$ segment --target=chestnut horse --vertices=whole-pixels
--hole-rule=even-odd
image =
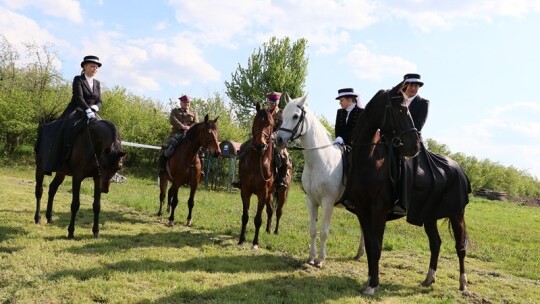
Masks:
[[[177,147],[173,155],[166,160],[165,170],[159,170],[159,184],[160,192],[159,196],[160,204],[158,215],[161,215],[169,180],[172,183],[167,193],[168,211],[170,206],[169,225],[173,225],[174,221],[174,213],[178,203],[178,193],[179,187],[185,184],[190,184],[190,194],[187,202],[188,206],[187,226],[192,226],[192,212],[194,205],[194,198],[201,176],[201,162],[198,156],[198,152],[200,148],[206,149],[216,157],[221,153],[218,140],[217,118],[210,121],[207,114],[203,121],[192,126],[187,132],[185,136]]]
[[[429,270],[422,285],[427,286],[434,282],[441,242],[437,227],[437,219],[448,218],[453,231],[460,270],[460,290],[466,289],[466,278],[464,266],[464,260],[466,253],[467,237],[464,218],[464,208],[467,203],[470,186],[468,179],[457,163],[440,155],[435,158],[445,159],[446,165],[437,162],[431,163],[432,169],[426,169],[425,155],[434,155],[423,147],[420,136],[415,127],[407,107],[402,103],[405,99],[401,92],[401,83],[388,91],[380,91],[373,97],[359,117],[353,135],[352,162],[344,197],[353,202],[364,233],[368,268],[368,279],[364,294],[373,295],[379,284],[379,262],[381,255],[385,225],[388,220],[395,219],[394,215],[388,213],[393,206],[395,197],[392,193],[393,182],[399,182],[399,177],[408,172],[401,172],[397,161],[401,158],[406,162],[417,161],[419,166],[415,170],[414,184],[409,182],[403,189],[411,201],[406,221],[420,226],[423,225],[429,240],[431,254]],[[412,215],[417,214],[420,205],[430,211],[423,214],[421,222],[413,221]],[[427,175],[428,170],[433,177],[439,175],[444,179],[440,182]],[[424,178],[432,178],[431,182]],[[419,184],[420,179],[424,185]]]
[[[241,197],[243,206],[242,223],[241,231],[238,244],[243,244],[246,237],[246,228],[249,218],[250,199],[253,194],[257,195],[258,201],[256,214],[254,219],[255,229],[255,233],[252,244],[254,249],[258,249],[259,239],[259,233],[262,222],[262,212],[266,205],[267,221],[266,232],[270,233],[271,225],[274,209],[272,202],[272,198],[274,191],[274,182],[275,176],[274,167],[272,163],[274,152],[274,145],[272,139],[272,135],[274,123],[272,114],[265,109],[261,108],[260,103],[256,103],[256,112],[252,126],[252,141],[246,156],[240,161],[239,168],[239,173]],[[278,212],[276,212],[277,222],[275,231],[276,235],[278,232],[279,221],[288,190],[282,193],[278,193]]]
[[[343,153],[339,147],[333,144],[331,137],[327,130],[306,105],[306,96],[292,100],[287,93],[285,100],[287,104],[283,110],[283,123],[277,134],[276,139],[278,148],[284,148],[290,143],[297,139],[300,141],[305,162],[302,177],[302,183],[306,196],[306,203],[310,224],[310,240],[308,264],[321,268],[326,257],[326,245],[330,229],[331,221],[335,203],[341,196],[345,188],[344,183]],[[360,233],[358,252],[354,258],[358,260],[363,254],[365,249],[362,233]],[[320,244],[317,255],[317,226],[320,221]],[[323,210],[319,222],[319,206]]]
[[[55,194],[67,175],[72,176],[72,191],[71,218],[68,230],[68,238],[73,240],[74,236],[76,214],[80,206],[80,190],[82,181],[88,177],[92,177],[94,182],[94,197],[93,206],[94,220],[92,230],[95,238],[99,238],[99,215],[101,207],[101,193],[108,193],[111,179],[122,166],[123,158],[126,154],[122,151],[120,136],[116,127],[112,122],[105,120],[90,121],[87,127],[82,128],[82,132],[76,136],[72,144],[71,155],[70,159],[57,170],[54,178],[49,186],[46,216],[48,223],[52,222],[53,202]],[[36,154],[36,170],[35,175],[36,181],[35,192],[36,202],[35,223],[41,223],[40,204],[43,191],[44,170],[38,146]],[[86,116],[82,123],[86,123]]]

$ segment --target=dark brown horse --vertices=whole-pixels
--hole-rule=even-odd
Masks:
[[[259,233],[262,222],[262,213],[266,205],[267,221],[266,232],[270,233],[272,220],[274,209],[273,201],[275,173],[273,163],[274,147],[272,136],[274,121],[271,113],[264,109],[257,102],[256,109],[256,114],[253,120],[251,146],[247,154],[239,164],[239,177],[241,184],[241,197],[243,206],[242,223],[241,231],[238,244],[243,244],[246,238],[246,228],[249,218],[250,199],[253,194],[257,195],[258,201],[256,214],[254,219],[255,229],[255,233],[252,244],[254,249],[258,249],[259,239]],[[277,210],[276,215],[277,219],[276,226],[274,233],[278,234],[279,222],[282,213],[282,209],[287,197],[288,190],[277,192]]]
[[[359,117],[353,136],[352,163],[344,196],[353,201],[365,236],[365,244],[368,263],[368,280],[364,294],[373,295],[379,284],[379,267],[386,221],[397,218],[388,212],[394,204],[393,182],[398,182],[401,173],[397,160],[404,156],[406,162],[418,161],[414,182],[404,186],[411,203],[408,212],[407,221],[417,225],[423,225],[429,240],[431,255],[428,274],[422,285],[427,286],[434,282],[441,242],[436,223],[438,219],[448,218],[452,227],[455,240],[455,246],[459,260],[460,272],[460,290],[466,289],[466,277],[464,267],[464,260],[466,253],[467,237],[464,218],[464,210],[470,190],[469,181],[458,164],[448,159],[444,162],[433,163],[432,174],[427,174],[422,178],[421,170],[429,171],[425,165],[425,155],[434,155],[423,147],[420,136],[415,128],[407,107],[402,104],[404,98],[400,91],[401,84],[391,90],[378,92],[367,105],[365,110]],[[410,217],[418,213],[419,205],[429,211],[424,213],[420,221]],[[440,175],[442,171],[443,178],[440,183],[425,177]]]
[[[173,225],[174,221],[174,213],[178,203],[178,193],[179,187],[185,184],[190,184],[190,195],[188,201],[188,207],[187,226],[192,226],[192,212],[194,205],[194,198],[201,176],[201,162],[198,156],[198,152],[200,148],[206,149],[216,157],[221,153],[218,140],[218,130],[216,122],[218,118],[210,120],[206,114],[204,121],[193,125],[187,132],[185,136],[177,147],[174,153],[166,162],[165,169],[159,171],[160,205],[158,215],[161,215],[166,193],[168,182],[172,182],[167,194],[168,207],[170,205],[169,225]]]
[[[46,215],[48,223],[52,222],[53,200],[58,188],[64,180],[66,175],[72,176],[72,191],[71,218],[68,230],[68,239],[74,239],[75,219],[80,206],[80,190],[82,181],[86,178],[92,177],[94,181],[94,200],[93,205],[94,221],[92,230],[95,238],[99,238],[99,218],[101,193],[108,193],[111,179],[122,166],[123,157],[126,155],[122,150],[120,135],[116,127],[112,122],[105,120],[99,120],[88,123],[88,127],[82,129],[81,133],[76,136],[72,144],[71,157],[56,173],[54,178],[49,187]],[[40,205],[43,189],[44,172],[39,151],[36,155],[36,171],[35,175],[36,181],[35,191],[36,203],[35,222],[39,224],[41,219],[40,210]]]

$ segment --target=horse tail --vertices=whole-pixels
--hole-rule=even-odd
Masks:
[[[463,234],[461,242],[462,248],[463,250],[467,250],[470,248],[474,248],[472,243],[469,237],[467,232],[465,219],[463,214],[462,213],[459,225],[462,221],[463,230]],[[449,220],[449,218],[445,218],[444,221],[447,222],[447,228],[452,238],[456,238],[455,237],[452,227],[452,221]],[[460,219],[456,215],[455,219]]]

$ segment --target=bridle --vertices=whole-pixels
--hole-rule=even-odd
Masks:
[[[387,98],[387,102],[385,106],[385,110],[381,127],[384,127],[386,124],[387,116],[390,115],[390,127],[392,134],[391,138],[389,143],[395,148],[399,148],[399,147],[403,146],[402,136],[408,133],[413,132],[419,132],[414,125],[410,128],[403,130],[397,134],[393,113],[393,111],[392,98],[398,98],[400,97],[391,97],[388,93]]]
[[[251,149],[252,149],[257,152],[260,156],[259,161],[261,176],[264,182],[268,181],[272,178],[273,174],[272,170],[270,170],[271,172],[269,177],[267,179],[264,175],[264,168],[263,164],[264,160],[264,155],[266,151],[267,151],[271,144],[272,138],[271,139],[273,126],[271,123],[269,126],[263,128],[259,131],[264,139],[266,139],[266,142],[261,145],[259,149],[254,141],[255,137],[255,136],[260,133],[253,133],[252,135],[253,141],[252,139]]]
[[[281,127],[277,130],[280,131],[284,131],[290,133],[291,133],[291,138],[288,140],[291,142],[297,139],[301,136],[303,135],[304,127],[304,121],[306,112],[303,106],[300,106],[296,105],[301,111],[300,117],[297,123],[294,127],[293,129],[289,129]]]

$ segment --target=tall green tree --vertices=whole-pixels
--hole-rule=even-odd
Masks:
[[[267,42],[263,44],[259,49],[254,52],[248,60],[247,67],[243,67],[239,64],[237,69],[231,76],[231,80],[225,82],[227,96],[232,100],[235,112],[240,123],[245,127],[250,127],[254,108],[256,103],[264,100],[265,94],[272,91],[286,92],[292,97],[296,97],[304,95],[305,80],[307,75],[307,71],[308,59],[305,53],[307,45],[307,40],[302,38],[292,43],[289,37],[281,39],[273,37]]]

